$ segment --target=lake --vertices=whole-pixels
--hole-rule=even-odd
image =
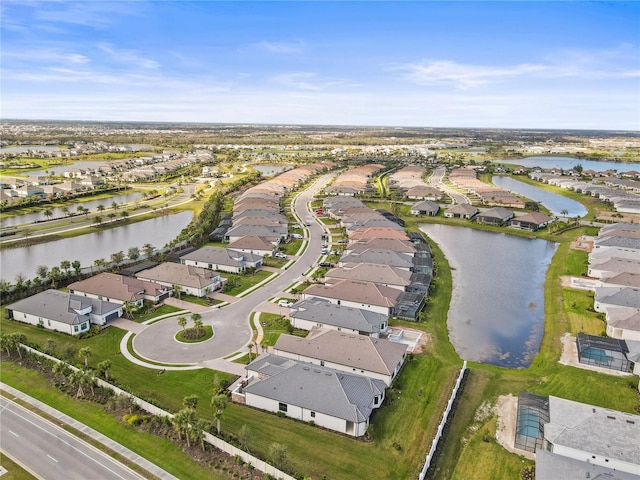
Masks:
[[[509,368],[524,368],[530,365],[539,348],[544,329],[544,283],[547,270],[557,247],[555,243],[537,239],[528,239],[506,234],[481,231],[469,228],[435,224],[421,224],[419,228],[438,244],[452,268],[453,284],[452,298],[447,321],[450,340],[461,358]]]
[[[119,204],[134,202],[140,200],[144,197],[144,193],[140,192],[132,192],[127,194],[117,195],[99,200],[92,200],[81,202],[79,201],[65,204],[71,213],[77,213],[77,207],[82,206],[91,210],[96,209],[101,204],[106,207],[105,214],[111,213],[113,211],[111,207],[114,201]],[[0,217],[2,226],[5,227],[29,223],[41,220],[46,220],[46,216],[43,214],[44,210],[37,212],[11,216],[4,214]],[[60,207],[51,208],[52,214],[52,218],[64,217],[65,215]],[[116,211],[118,214],[121,210]]]
[[[581,203],[563,196],[517,180],[511,177],[503,176],[492,176],[492,183],[504,189],[523,196],[544,205],[554,216],[564,216],[560,213],[566,209],[568,217],[584,216],[589,212]]]
[[[608,170],[615,170],[619,172],[634,170],[640,170],[640,163],[625,163],[609,161],[599,161],[560,156],[533,156],[515,160],[511,159],[505,160],[494,160],[497,162],[515,164],[528,168],[539,167],[543,169],[560,168],[566,170],[572,169],[578,164],[582,165],[584,170],[593,170],[598,172]]]
[[[13,283],[19,272],[27,278],[35,278],[37,266],[44,265],[49,267],[58,266],[62,260],[73,261],[77,260],[81,262],[82,268],[92,266],[95,260],[101,258],[109,260],[111,254],[122,250],[125,254],[130,247],[140,247],[148,243],[157,248],[161,248],[178,236],[181,230],[189,224],[193,215],[189,210],[173,215],[169,215],[126,225],[119,227],[79,236],[20,248],[13,248],[0,250],[0,263],[2,267],[0,274],[0,278]]]

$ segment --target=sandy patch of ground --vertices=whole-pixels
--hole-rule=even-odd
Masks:
[[[499,397],[494,408],[498,418],[497,424],[496,439],[500,445],[510,452],[515,453],[531,460],[535,460],[535,454],[515,448],[514,444],[515,438],[515,433],[517,417],[517,410],[518,398],[510,394],[508,395],[503,395]]]
[[[627,376],[631,375],[630,373],[613,370],[579,363],[577,350],[576,337],[566,332],[561,339],[562,347],[562,351],[559,363],[565,365],[610,375],[621,376]]]
[[[590,252],[592,251],[594,245],[595,237],[585,235],[581,235],[575,240],[570,244],[570,248],[583,251]]]

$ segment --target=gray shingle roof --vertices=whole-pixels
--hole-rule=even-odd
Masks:
[[[331,269],[325,274],[325,278],[330,279],[346,279],[406,287],[411,284],[411,272],[386,265],[367,263],[352,264],[348,269],[344,267]]]
[[[630,287],[620,288],[610,287],[612,288],[605,287],[601,287],[596,289],[595,299],[597,302],[624,307],[640,308],[640,289]]]
[[[354,422],[365,422],[369,417],[374,406],[374,397],[379,396],[385,391],[385,385],[382,381],[356,375],[349,374],[318,366],[289,360],[283,366],[277,373],[261,380],[254,381],[244,388],[245,392],[272,399],[276,401],[301,407],[313,411]],[[256,361],[264,362],[263,356],[274,357],[264,353]],[[253,370],[253,364],[249,364],[246,369]]]
[[[121,305],[87,297],[75,295],[50,289],[37,294],[14,303],[7,308],[20,312],[71,325],[75,325],[84,323],[89,320],[89,316],[79,314],[74,310],[82,310],[89,306],[93,307],[91,312],[101,315],[121,308]]]
[[[383,314],[365,310],[333,304],[326,300],[315,298],[300,301],[295,304],[292,311],[289,316],[293,318],[305,320],[317,323],[356,330],[363,332],[374,333],[379,332],[381,324],[388,320],[388,316]]]
[[[396,303],[398,298],[402,292],[393,288],[366,282],[360,282],[348,280],[343,280],[331,286],[325,285],[311,285],[302,293],[307,296],[313,296],[336,299],[355,302],[363,304],[388,307],[393,307]]]
[[[363,251],[353,252],[340,258],[340,262],[345,264],[350,263],[364,263],[385,265],[393,267],[404,268],[411,268],[413,265],[412,259],[413,255],[409,254],[395,252],[391,250],[373,249],[368,249]]]
[[[185,260],[201,262],[217,265],[223,265],[237,267],[243,266],[248,262],[254,262],[260,260],[261,256],[226,248],[206,246],[180,257],[181,261]]]
[[[386,340],[362,335],[350,334],[330,329],[315,329],[305,338],[284,334],[280,336],[274,347],[275,351],[281,351],[326,361],[345,366],[390,376],[402,362],[407,349],[406,345]]]

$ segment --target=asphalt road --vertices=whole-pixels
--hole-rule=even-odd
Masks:
[[[75,480],[98,479],[102,480],[131,479],[143,479],[143,477],[102,452],[57,426],[4,397],[0,397],[0,443],[2,451],[23,465],[27,465],[32,474],[45,480]]]
[[[321,235],[324,230],[322,225],[316,221],[313,213],[308,207],[308,203],[329,181],[334,174],[328,174],[321,177],[311,186],[297,196],[293,206],[302,223],[310,223],[309,229],[308,247],[298,260],[274,280],[234,303],[219,309],[215,307],[201,314],[204,324],[213,326],[215,334],[213,338],[205,342],[192,344],[178,343],[175,339],[175,335],[180,329],[175,316],[152,324],[134,337],[133,347],[137,354],[149,360],[173,364],[195,364],[209,360],[226,356],[239,351],[251,340],[252,334],[248,319],[252,311],[260,311],[260,305],[296,281],[301,279],[306,271],[319,259],[322,242]]]
[[[429,180],[432,186],[442,190],[449,196],[454,204],[467,204],[471,203],[468,197],[461,193],[451,188],[444,183],[443,179],[446,173],[446,168],[442,166],[438,166],[434,171]]]

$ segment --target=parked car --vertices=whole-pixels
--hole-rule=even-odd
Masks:
[[[324,247],[321,249],[321,253],[323,254],[327,254],[328,253],[328,249]]]
[[[278,302],[278,305],[281,307],[290,307],[294,304],[291,301],[283,299]]]
[[[324,213],[323,209],[316,209],[315,212],[317,214],[322,214]]]
[[[287,258],[287,255],[281,252],[276,252],[274,256],[277,258]]]
[[[290,234],[290,238],[291,237],[295,239],[303,239],[303,235],[295,233],[291,233],[293,234]]]
[[[321,267],[332,268],[335,266],[332,263],[328,262],[320,262],[319,265]]]

